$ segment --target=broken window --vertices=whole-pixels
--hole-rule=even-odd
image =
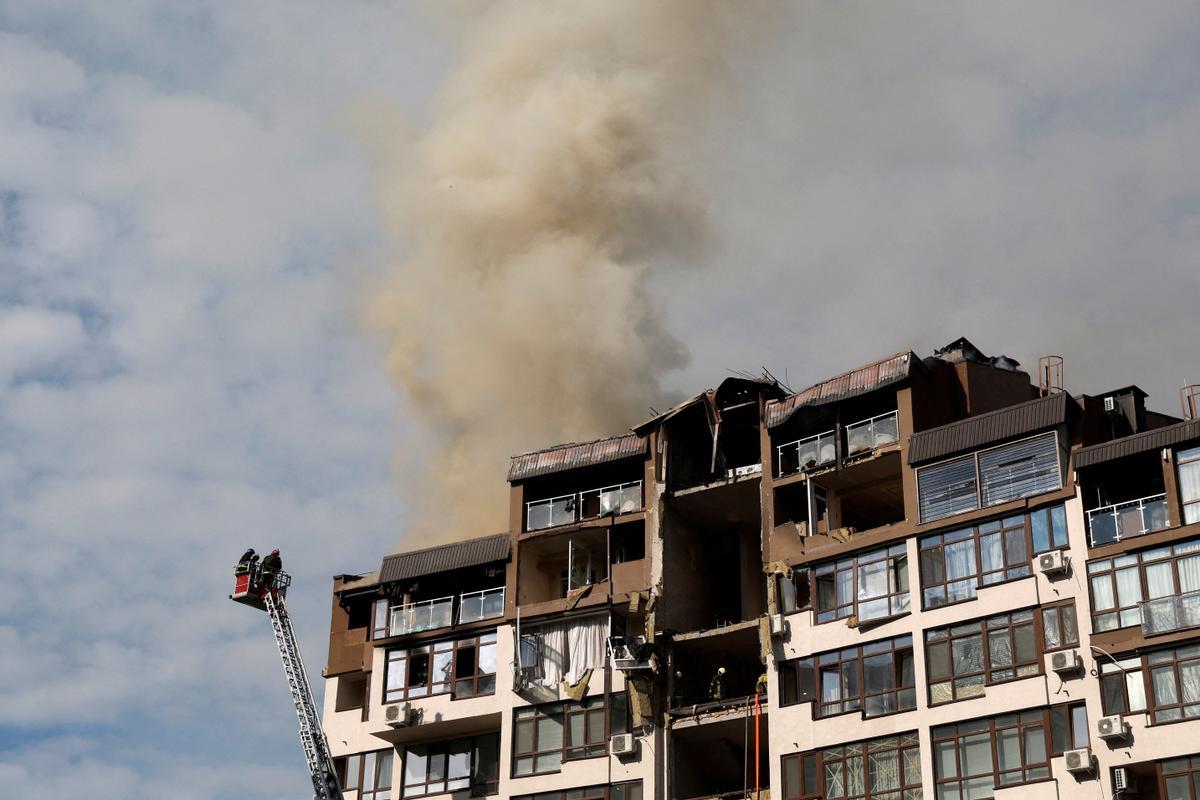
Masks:
[[[493,733],[429,744],[416,744],[407,746],[404,759],[404,777],[403,798],[413,797],[471,789],[471,796],[494,794],[498,791],[499,774],[499,733]]]
[[[984,686],[1005,682],[1042,673],[1033,610],[1026,610],[991,617],[954,626],[926,631],[925,635],[930,699],[932,705],[984,695]]]
[[[906,546],[901,543],[890,547],[865,553],[846,559],[818,566],[815,570],[816,595],[817,599],[816,620],[818,624],[856,615],[859,622],[895,616],[909,612],[909,591]]]
[[[825,798],[843,800],[922,800],[921,777],[918,733],[912,732],[887,737],[783,756],[781,760],[783,778],[782,795],[784,800],[806,800],[810,798]]]
[[[453,691],[455,699],[495,693],[496,676],[496,632],[460,640],[442,642],[414,648],[390,650],[387,655],[384,684],[384,703],[395,702]]]

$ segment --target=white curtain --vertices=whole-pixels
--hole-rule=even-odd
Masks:
[[[567,641],[565,624],[559,623],[542,626],[538,631],[540,639],[540,659],[541,675],[538,683],[544,686],[557,687],[562,678],[565,661]]]
[[[1181,593],[1185,593],[1200,590],[1200,555],[1179,559],[1177,563]]]
[[[608,626],[606,617],[593,617],[567,624],[566,631],[568,660],[564,672],[565,680],[570,684],[575,684],[588,669],[600,669],[604,666],[605,642]]]
[[[974,540],[966,540],[945,545],[944,551],[946,566],[946,581],[954,581],[969,577],[976,574],[975,547]]]
[[[1194,505],[1195,501],[1200,501],[1200,459],[1184,463],[1189,458],[1195,458],[1200,455],[1200,448],[1181,452],[1177,456],[1180,463],[1178,468],[1179,486],[1181,497],[1185,505],[1185,523],[1189,524],[1200,521],[1200,505]]]

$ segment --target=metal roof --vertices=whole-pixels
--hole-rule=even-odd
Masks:
[[[908,460],[910,464],[930,461],[1062,424],[1066,419],[1069,408],[1079,409],[1075,401],[1062,392],[964,419],[950,424],[916,433],[909,439]]]
[[[647,452],[647,440],[635,433],[623,434],[583,443],[568,443],[537,451],[512,456],[508,478],[509,483],[537,476],[643,455]]]
[[[904,380],[910,376],[915,365],[921,362],[912,351],[905,351],[857,368],[812,386],[788,397],[767,404],[767,428],[773,428],[785,423],[799,408],[835,402],[867,393]]]
[[[699,393],[663,412],[635,426],[632,430],[640,434],[667,421],[689,407],[707,399],[710,405],[719,405],[722,399],[727,397],[730,391],[759,389],[777,398],[785,393],[777,380],[768,377],[756,378],[738,377],[725,378],[716,389],[710,389]]]
[[[1136,454],[1171,446],[1200,438],[1200,420],[1190,420],[1124,437],[1114,440],[1082,448],[1074,454],[1074,464],[1077,469]]]
[[[510,556],[511,538],[507,532],[405,553],[388,555],[384,557],[379,573],[379,583],[387,583],[505,560]]]

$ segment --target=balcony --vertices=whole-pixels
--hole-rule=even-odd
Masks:
[[[611,486],[574,493],[526,503],[526,531],[533,531],[571,524],[585,520],[637,511],[643,507],[642,490],[643,481],[639,480]]]
[[[780,476],[832,463],[836,458],[836,431],[831,430],[819,434],[778,446],[777,451],[778,472]]]
[[[1200,590],[1173,595],[1140,602],[1143,636],[1170,633],[1200,626]]]
[[[1165,529],[1168,527],[1166,494],[1157,494],[1147,497],[1094,509],[1087,512],[1090,537],[1090,545],[1094,547]]]
[[[501,586],[497,588],[462,594],[459,599],[459,624],[479,621],[504,616],[505,587]]]
[[[846,426],[847,446],[847,454],[851,456],[870,451],[887,445],[896,443],[899,439],[898,426],[898,411],[893,411],[876,416]]]
[[[403,605],[391,608],[390,623],[387,636],[406,635],[450,626],[454,623],[455,595]],[[504,616],[505,587],[501,587],[462,594],[457,597],[458,613],[457,624],[463,624]]]

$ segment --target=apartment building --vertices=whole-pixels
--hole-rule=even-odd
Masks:
[[[1145,393],[1133,385],[1090,396],[1064,391],[1061,359],[1043,358],[1033,379],[1007,356],[989,358],[962,338],[924,358],[904,351],[793,393],[771,378],[732,377],[624,434],[517,455],[510,464],[509,531],[385,558],[375,573],[335,577],[323,722],[350,800],[499,796],[550,800],[682,800],[723,797],[847,800],[1125,798],[1129,800],[1200,800],[1200,431],[1195,390],[1185,396],[1183,418],[1148,410]]]

